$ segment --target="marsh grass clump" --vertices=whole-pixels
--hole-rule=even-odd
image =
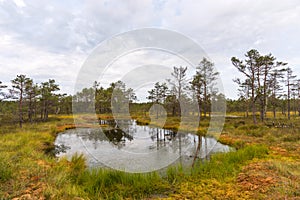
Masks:
[[[86,167],[85,161],[86,162],[85,158],[83,154],[77,154],[76,152],[76,154],[72,156],[70,163],[70,176],[72,180],[76,182],[78,180],[78,176],[79,176],[85,171]]]
[[[241,121],[235,122],[233,126],[236,128],[239,128],[237,127],[241,126],[245,125],[245,121],[243,120],[239,120]]]
[[[10,164],[5,160],[2,158],[0,158],[0,183],[3,182],[7,181],[12,178],[12,172]]]
[[[246,143],[245,141],[241,140],[238,140],[234,141],[235,142],[231,145],[233,146],[237,149],[240,149],[245,147]]]
[[[231,152],[224,154],[217,154],[212,156],[210,160],[203,163],[199,161],[192,171],[193,174],[198,175],[202,177],[207,179],[214,178],[218,180],[221,180],[235,176],[239,171],[240,167],[246,162],[251,160],[254,158],[261,158],[266,156],[269,150],[265,146],[257,145],[248,146],[235,152]]]
[[[177,182],[181,182],[183,179],[187,174],[187,172],[185,172],[183,166],[181,165],[177,165],[179,166],[172,166],[168,167],[166,171],[166,175],[165,175],[167,180],[168,180],[169,183],[174,184]]]
[[[130,198],[139,199],[147,197],[153,194],[159,194],[164,192],[168,190],[168,185],[156,172],[141,174],[133,174],[120,171],[105,169],[88,169],[78,175],[76,180],[78,185],[82,188],[91,199],[107,198],[108,199],[118,197],[117,199],[121,197],[124,198]]]
[[[47,189],[46,193],[49,198],[66,199],[72,199],[78,196],[88,199],[122,199],[126,198],[133,199],[138,199],[147,198],[154,194],[161,194],[166,193],[169,189],[169,184],[162,176],[155,172],[147,173],[130,173],[104,168],[86,168],[86,161],[83,155],[76,154],[69,159],[65,157],[61,159],[51,172],[48,182],[52,184]],[[64,190],[64,193],[61,191]]]
[[[268,130],[267,130],[268,128],[267,127],[258,125],[251,124],[249,125],[244,125],[237,127],[237,133],[246,135],[256,137],[262,137],[266,134]]]
[[[288,134],[283,136],[282,140],[285,142],[296,142],[300,140],[300,134],[294,133],[292,134]]]

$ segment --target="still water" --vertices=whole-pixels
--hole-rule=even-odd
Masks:
[[[106,167],[129,172],[147,172],[161,169],[175,163],[180,163],[184,165],[190,165],[197,159],[209,159],[210,155],[217,152],[227,152],[233,150],[230,146],[221,144],[211,137],[203,137],[189,133],[181,133],[171,130],[153,127],[146,125],[138,125],[135,120],[125,121],[108,121],[100,120],[100,124],[107,124],[109,128],[79,128],[66,131],[58,134],[55,143],[58,157],[66,156],[69,158],[76,153],[84,154],[86,158],[88,167]]]

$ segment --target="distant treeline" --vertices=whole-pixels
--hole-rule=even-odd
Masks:
[[[169,116],[196,115],[206,117],[210,115],[212,105],[215,105],[214,109],[217,110],[219,105],[221,111],[225,112],[225,98],[224,94],[220,93],[216,87],[216,83],[219,73],[214,70],[214,64],[205,58],[203,59],[196,68],[196,73],[191,77],[187,77],[187,67],[173,67],[173,71],[170,79],[166,79],[164,83],[157,82],[153,85],[153,89],[148,90],[147,95],[148,103],[137,103],[138,99],[132,88],[127,88],[125,84],[121,81],[112,83],[106,88],[102,87],[101,83],[95,82],[92,87],[84,89],[74,95],[73,102],[76,107],[76,112],[87,112],[96,111],[96,113],[122,113],[135,112],[144,113],[148,112],[150,108],[153,104],[157,104],[161,105]],[[157,115],[161,114],[161,110],[157,112]],[[88,105],[87,102],[93,102]]]
[[[19,124],[21,128],[23,122],[29,122],[31,123],[41,121],[47,121],[49,114],[55,114],[61,113],[70,114],[72,109],[72,96],[65,94],[59,94],[58,91],[60,90],[59,85],[55,83],[55,80],[49,79],[48,81],[37,84],[30,78],[25,75],[17,75],[16,79],[11,80],[11,85],[9,86],[3,85],[0,80],[0,124],[20,123]]]
[[[252,116],[254,123],[257,123],[257,112],[259,112],[261,121],[265,120],[267,111],[272,111],[274,119],[278,110],[290,119],[292,110],[300,116],[300,79],[297,79],[292,70],[285,62],[278,62],[272,54],[262,55],[256,50],[252,49],[245,54],[245,60],[241,60],[232,56],[231,60],[233,65],[241,74],[241,78],[232,80],[239,85],[239,99],[235,100],[225,99],[224,94],[220,92],[216,86],[219,73],[214,70],[214,64],[204,57],[196,68],[196,73],[191,77],[187,77],[187,67],[174,67],[170,78],[161,83],[157,82],[148,92],[148,103],[138,103],[138,99],[133,89],[128,87],[121,81],[113,82],[106,88],[102,87],[100,83],[96,82],[89,88],[85,88],[73,95],[59,94],[60,87],[53,79],[40,83],[36,83],[30,78],[23,75],[18,75],[15,79],[11,80],[11,86],[4,85],[0,80],[0,124],[11,123],[18,123],[22,127],[22,122],[32,122],[47,121],[49,114],[72,114],[72,104],[77,112],[116,113],[131,113],[133,112],[146,114],[154,103],[161,105],[169,116],[197,115],[199,118],[210,116],[212,110],[225,112],[225,102],[227,102],[227,111],[232,112],[244,112],[246,117]],[[157,114],[161,114],[161,109]]]
[[[154,104],[158,104],[164,107],[168,115],[177,116],[189,114],[197,115],[200,117],[210,115],[212,102],[224,102],[225,98],[224,94],[218,92],[217,88],[215,87],[218,73],[214,71],[214,64],[204,57],[197,67],[196,72],[193,77],[187,77],[187,67],[173,67],[172,78],[162,83],[156,82],[152,89],[148,91],[148,103],[137,103],[137,97],[132,88],[127,88],[124,82],[120,81],[112,83],[106,88],[102,87],[96,80],[91,88],[85,88],[73,95],[59,94],[60,87],[53,79],[40,83],[36,83],[30,78],[25,75],[18,75],[15,79],[11,80],[11,86],[4,85],[0,81],[0,124],[11,123],[18,123],[22,127],[22,122],[32,122],[47,121],[49,114],[68,114],[72,113],[72,104],[75,105],[76,112],[91,112],[102,113],[123,112],[123,109],[130,108],[130,112],[148,112],[150,107]],[[225,108],[220,103],[220,110]],[[218,106],[218,104],[213,105]]]
[[[231,60],[234,67],[237,68],[240,73],[242,78],[238,78],[234,80],[239,86],[239,99],[235,101],[231,100],[228,101],[228,111],[241,111],[245,112],[247,117],[252,112],[253,123],[257,123],[256,112],[260,112],[260,120],[265,121],[267,111],[272,111],[273,115],[273,118],[276,118],[276,113],[279,111],[286,115],[288,119],[290,119],[292,110],[296,112],[297,111],[300,116],[300,79],[296,79],[296,76],[293,72],[292,68],[288,66],[288,63],[277,61],[275,57],[272,54],[262,55],[256,50],[252,49],[245,54],[245,59],[244,61],[234,57]]]

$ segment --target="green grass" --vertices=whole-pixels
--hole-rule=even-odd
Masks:
[[[10,179],[11,177],[12,179],[11,163],[2,157],[0,157],[0,182],[4,182]]]
[[[250,119],[227,119],[224,132],[219,140],[238,148],[236,152],[212,155],[210,161],[198,161],[192,169],[185,169],[180,166],[171,166],[163,173],[132,174],[119,171],[104,169],[88,169],[85,164],[85,158],[81,155],[74,155],[69,161],[65,158],[58,160],[50,154],[57,132],[72,127],[73,122],[71,116],[59,116],[49,122],[36,124],[24,124],[23,129],[12,126],[1,127],[0,132],[0,199],[11,199],[26,194],[47,199],[72,199],[76,198],[91,199],[151,199],[169,197],[173,199],[194,199],[200,196],[207,199],[226,198],[230,199],[247,198],[271,198],[276,194],[279,198],[299,196],[299,185],[295,181],[300,181],[299,156],[300,144],[299,130],[295,128],[268,128],[262,124],[252,125]],[[247,165],[266,163],[266,168],[273,174],[280,178],[278,185],[274,185],[270,190],[261,196],[259,191],[246,190],[237,185],[237,179],[241,173],[250,173]],[[170,118],[168,122],[170,127],[174,128],[178,123],[178,119]],[[203,120],[201,129],[208,125],[208,120]],[[193,127],[192,123],[186,124],[186,128]],[[297,118],[293,121],[297,126]],[[91,120],[86,114],[85,119]],[[287,187],[287,193],[283,189]]]
[[[156,173],[142,174],[129,174],[124,172],[118,171],[99,169],[94,169],[90,171],[86,171],[79,176],[78,175],[77,183],[87,194],[91,199],[107,198],[109,199],[129,197],[138,199],[148,197],[154,194],[162,194],[168,190],[168,186],[164,180]]]
[[[81,155],[74,155],[70,161],[63,159],[51,170],[49,176],[46,178],[48,185],[44,195],[51,199],[72,199],[76,197],[80,197],[90,199],[119,199],[128,198],[141,199],[156,194],[164,194],[168,189],[168,184],[157,173],[137,174],[133,174],[107,169],[88,169],[85,165],[85,158]]]
[[[235,152],[229,152],[225,154],[219,154],[213,155],[210,160],[203,163],[199,161],[193,170],[193,175],[198,175],[202,178],[210,179],[213,178],[218,180],[222,180],[233,177],[239,172],[242,165],[251,160],[255,158],[261,158],[265,157],[268,153],[268,149],[264,146],[256,145],[248,146]]]
[[[56,123],[66,128],[69,127],[65,125],[70,123],[69,119],[65,120],[61,120],[38,124],[24,124],[24,129],[8,127],[3,127],[3,131],[0,136],[0,198],[9,199],[15,197],[20,197],[25,194],[41,196],[47,199],[73,199],[77,197],[81,197],[87,199],[122,199],[127,197],[137,199],[148,197],[152,195],[162,195],[167,191],[169,186],[165,180],[157,173],[141,174],[132,174],[119,171],[99,169],[89,170],[85,164],[85,158],[81,155],[74,155],[71,160],[63,159],[59,161],[48,152],[52,149],[56,132]],[[14,130],[10,132],[7,130]]]

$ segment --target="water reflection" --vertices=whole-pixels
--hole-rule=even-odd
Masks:
[[[193,165],[196,159],[209,159],[210,154],[217,152],[227,152],[231,150],[229,146],[219,143],[213,138],[207,137],[203,137],[189,133],[181,133],[174,130],[163,129],[146,125],[138,125],[134,120],[120,120],[116,121],[112,120],[99,120],[100,125],[108,125],[107,128],[83,128],[65,131],[57,136],[55,143],[57,146],[62,145],[69,147],[63,152],[58,153],[57,156],[70,156],[77,152],[85,154],[87,159],[88,165],[92,167],[101,166],[105,165],[111,167],[120,166],[119,169],[131,172],[145,172],[151,169],[159,169],[167,166],[174,161],[184,164]]]

